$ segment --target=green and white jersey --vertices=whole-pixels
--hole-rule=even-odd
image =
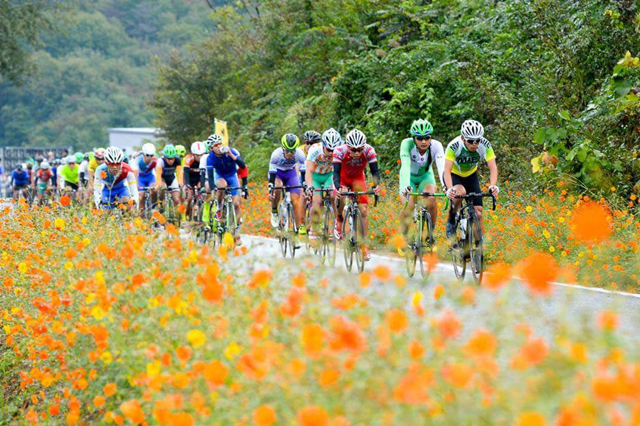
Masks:
[[[407,138],[402,141],[400,151],[401,166],[400,171],[400,183],[399,187],[403,189],[410,185],[411,177],[415,177],[422,176],[428,173],[432,173],[431,165],[435,162],[441,183],[444,187],[443,175],[444,171],[444,152],[442,143],[432,138],[431,143],[426,152],[422,154],[418,151],[413,138]]]
[[[466,149],[466,147],[460,136],[448,143],[445,153],[445,160],[449,160],[453,162],[452,173],[462,177],[466,177],[472,175],[477,169],[478,165],[482,160],[489,161],[496,158],[494,151],[489,141],[485,138],[481,138],[480,143],[476,152],[472,152]]]

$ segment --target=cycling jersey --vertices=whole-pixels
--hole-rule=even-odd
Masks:
[[[448,144],[445,154],[445,159],[453,162],[452,174],[458,175],[462,177],[467,177],[473,174],[477,170],[478,164],[481,160],[489,161],[496,158],[493,148],[487,139],[481,137],[477,152],[472,152],[466,149],[466,147],[460,136],[459,136]]]
[[[331,152],[326,155],[323,145],[319,143],[313,145],[309,150],[306,160],[311,162],[315,164],[314,174],[328,174],[333,172],[333,155]]]
[[[185,157],[183,165],[184,169],[184,180],[185,185],[191,186],[195,186],[199,185],[200,181],[200,164],[203,158],[198,159],[192,154],[190,154]]]
[[[138,191],[135,176],[130,166],[126,163],[122,163],[122,167],[120,172],[117,176],[110,173],[106,164],[100,165],[96,170],[94,184],[94,199],[97,206],[102,200],[110,203],[124,197],[131,198],[137,203],[138,201]]]
[[[96,158],[91,158],[88,164],[88,171],[92,173],[95,173],[95,171],[99,165],[95,159]]]
[[[400,171],[400,184],[399,186],[401,191],[411,185],[415,190],[422,191],[427,184],[436,184],[431,165],[435,162],[440,180],[443,187],[445,186],[443,177],[444,171],[444,150],[442,145],[439,141],[432,139],[429,147],[424,154],[420,154],[413,138],[407,138],[402,141],[400,151],[401,166]]]
[[[364,171],[367,165],[368,164],[377,163],[377,158],[374,148],[368,144],[365,144],[363,152],[361,153],[359,157],[353,157],[347,145],[342,145],[336,148],[333,152],[333,163],[340,163],[341,167],[340,180],[345,179],[350,179],[362,176],[364,178]]]
[[[144,157],[145,156],[141,155],[133,161],[133,167],[139,171],[138,176],[147,176],[153,174],[157,165],[158,161],[156,157],[152,157],[152,160],[148,163],[144,162]]]
[[[270,158],[269,173],[273,174],[279,171],[286,171],[294,169],[298,164],[300,172],[306,172],[306,167],[305,162],[306,158],[303,152],[300,148],[297,148],[292,158],[288,160],[285,156],[284,149],[281,147],[274,150]]]
[[[235,148],[230,148],[230,152],[236,157],[235,161],[229,154],[224,154],[219,156],[212,152],[207,156],[206,163],[207,170],[213,170],[216,176],[219,176],[225,178],[233,176],[237,174],[240,164],[244,166],[240,153]]]
[[[79,168],[76,164],[73,169],[68,165],[64,165],[60,170],[60,174],[63,180],[63,183],[67,183],[77,185],[79,181]]]
[[[11,175],[11,178],[14,183],[14,185],[22,186],[23,185],[28,185],[30,182],[30,177],[29,173],[25,170],[21,172],[14,170]]]
[[[53,172],[49,169],[39,169],[37,172],[36,176],[38,180],[39,183],[48,183],[54,177]]]
[[[166,157],[161,157],[158,161],[157,168],[160,172],[158,174],[171,190],[174,191],[179,190],[179,185],[182,180],[182,168],[179,159],[174,159],[173,164],[168,164]]]

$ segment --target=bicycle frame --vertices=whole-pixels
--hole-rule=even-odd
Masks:
[[[300,189],[305,187],[301,185],[295,186],[285,186],[273,187],[271,190],[272,193],[278,190],[283,191],[283,196],[278,205],[279,226],[278,227],[278,238],[281,246],[281,250],[283,257],[286,257],[287,249],[289,249],[290,256],[293,258],[298,247],[297,238],[298,226],[295,219],[294,208],[291,199],[290,191],[293,189]],[[289,229],[290,224],[293,226]]]
[[[359,207],[358,196],[367,195],[365,196],[374,195],[375,199],[374,206],[378,204],[378,195],[373,191],[350,191],[352,192],[338,193],[340,197],[348,197],[344,207],[343,218],[343,228],[342,233],[345,261],[345,265],[348,271],[351,271],[353,263],[353,257],[355,253],[358,272],[364,271],[364,254],[366,235],[364,235],[364,226],[362,216]],[[347,237],[347,226],[350,228]],[[359,239],[358,234],[362,237]]]
[[[429,275],[429,271],[425,267],[423,260],[423,255],[432,253],[435,240],[433,236],[433,222],[427,207],[420,203],[416,202],[413,211],[413,222],[416,227],[415,235],[408,235],[406,259],[406,266],[409,277],[413,277],[417,262],[420,266],[422,279],[427,279]],[[406,200],[405,207],[408,205],[409,197],[446,197],[445,193],[432,193],[412,192],[405,195]]]

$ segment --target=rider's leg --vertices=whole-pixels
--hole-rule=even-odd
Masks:
[[[434,230],[437,220],[437,205],[435,197],[426,197],[426,207],[431,217],[432,223]],[[426,193],[436,193],[436,186],[431,184],[426,184],[421,192]]]
[[[313,194],[312,199],[312,208],[311,215],[312,225],[313,229],[318,230],[318,223],[320,222],[320,218],[322,211],[322,193],[317,192]]]
[[[410,196],[407,204],[405,208],[401,211],[400,216],[400,229],[403,236],[406,236],[409,224],[411,220],[411,214],[414,208],[416,200],[414,196]]]
[[[278,190],[274,191],[274,199],[271,206],[272,208],[272,212],[277,212],[277,207],[280,201],[282,190]],[[282,180],[280,178],[276,178],[274,185],[275,187],[279,187],[283,186]]]
[[[294,208],[294,212],[297,228],[304,224],[304,213],[303,215],[304,207],[304,197],[297,193],[291,192],[291,200]]]

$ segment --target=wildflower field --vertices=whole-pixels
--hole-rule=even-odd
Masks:
[[[586,318],[569,316],[540,325],[540,302],[555,297],[549,281],[583,258],[617,277],[614,267],[603,269],[605,255],[618,252],[620,265],[628,265],[638,253],[632,237],[638,228],[627,212],[608,214],[597,205],[549,196],[543,203],[511,197],[511,208],[500,209],[504,221],[527,220],[535,235],[529,236],[525,228],[507,239],[528,238],[525,243],[538,249],[513,267],[508,264],[516,249],[503,248],[481,288],[453,281],[416,285],[382,264],[358,276],[318,266],[313,259],[283,260],[275,256],[257,256],[245,247],[209,249],[180,236],[174,226],[158,233],[144,220],[104,217],[96,212],[60,208],[32,210],[20,204],[1,212],[0,355],[0,424],[52,424],[267,425],[296,424],[307,426],[422,424],[447,425],[640,425],[640,346],[637,334],[623,333],[618,315],[606,305]],[[576,208],[586,208],[589,219],[610,223],[609,232],[594,234],[577,219],[569,232],[559,225],[559,217],[569,221]],[[523,312],[508,302],[519,283],[509,280],[514,272],[523,277],[532,306]],[[252,198],[244,232],[263,230],[262,200]],[[372,214],[387,217],[395,227],[389,202]],[[490,217],[492,231],[503,223]],[[553,232],[553,238],[545,237],[539,227]],[[574,265],[577,275],[588,264]],[[372,234],[385,231],[375,224]],[[492,235],[494,246],[501,236]]]

